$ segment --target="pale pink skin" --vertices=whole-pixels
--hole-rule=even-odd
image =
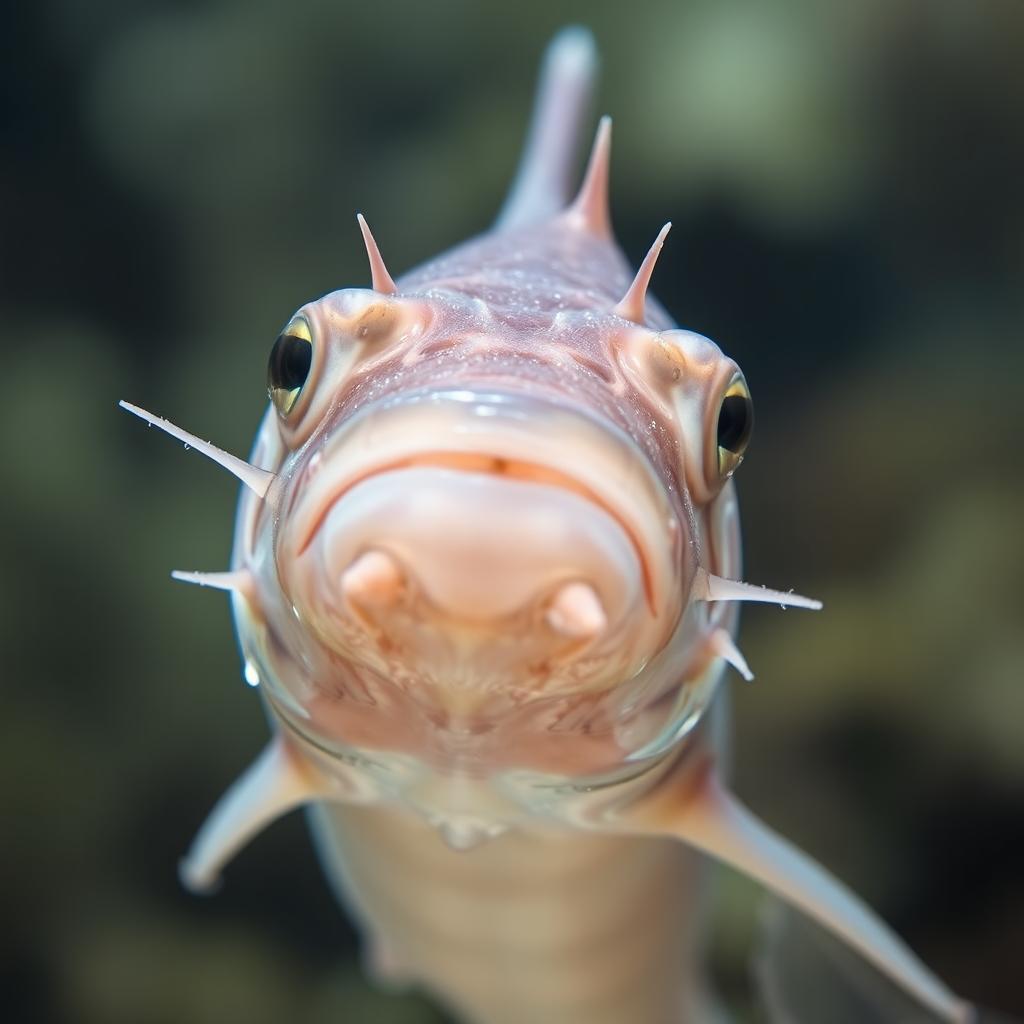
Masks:
[[[969,1012],[855,896],[746,812],[723,788],[718,775],[720,704],[711,701],[727,657],[736,666],[734,603],[714,601],[714,578],[739,576],[739,531],[730,463],[720,463],[714,431],[720,402],[739,369],[708,340],[679,329],[644,293],[664,231],[636,280],[611,234],[607,210],[608,128],[603,124],[581,192],[567,207],[562,194],[592,67],[590,44],[576,29],[557,38],[549,57],[531,144],[497,228],[393,282],[368,237],[374,288],[336,291],[298,311],[313,341],[314,365],[295,405],[285,416],[268,410],[251,460],[258,469],[240,505],[232,576],[208,581],[231,589],[249,682],[261,684],[277,739],[213,812],[182,869],[188,885],[206,887],[233,852],[268,821],[297,804],[314,803],[317,840],[329,875],[367,929],[377,972],[423,982],[473,1024],[650,1024],[709,1019],[697,956],[700,882],[695,847],[757,878],[839,934],[946,1021],[966,1021]]]
[[[473,772],[486,774],[505,767],[554,771],[577,777],[615,769],[629,752],[612,735],[626,726],[619,705],[637,693],[641,666],[647,703],[678,691],[681,679],[700,676],[715,659],[704,639],[730,615],[725,605],[683,604],[698,564],[717,575],[737,571],[735,531],[716,538],[714,526],[733,505],[731,487],[699,507],[692,501],[681,470],[679,429],[653,397],[635,387],[629,340],[649,343],[654,335],[592,305],[611,307],[630,281],[623,260],[607,239],[558,222],[468,245],[402,281],[399,295],[387,298],[354,291],[335,293],[301,310],[316,334],[338,348],[343,382],[334,381],[330,352],[310,384],[309,416],[325,388],[327,410],[310,433],[301,410],[292,442],[303,447],[272,464],[282,488],[274,538],[268,506],[257,504],[242,534],[266,534],[276,562],[237,559],[254,572],[265,620],[275,634],[270,674],[305,705],[312,731],[350,746],[415,753],[443,770],[455,759],[466,769],[465,734],[472,733]],[[592,638],[565,637],[542,620],[553,595],[575,581],[594,588],[607,624]],[[342,577],[367,552],[386,552],[401,592],[392,605],[342,594]],[[347,353],[363,319],[388,320],[388,331],[351,361]],[[593,711],[552,742],[549,725],[585,702]],[[675,634],[669,671],[655,682],[650,663]],[[499,293],[478,270],[499,281],[516,268],[518,289]],[[584,289],[575,282],[601,270],[611,285]],[[734,366],[719,355],[710,377],[730,378]],[[301,655],[317,664],[312,679],[299,663]],[[443,398],[468,392],[481,397],[479,402]],[[533,301],[545,289],[564,298]]]

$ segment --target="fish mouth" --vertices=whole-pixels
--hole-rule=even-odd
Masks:
[[[687,593],[689,578],[684,531],[665,487],[639,446],[616,426],[574,406],[509,390],[465,388],[413,391],[366,405],[356,416],[323,431],[290,478],[278,532],[279,553],[287,546],[286,559],[305,555],[331,512],[358,488],[390,474],[429,470],[534,486],[574,495],[611,518],[629,539],[640,571],[644,597],[650,616],[662,620],[680,611],[679,593]]]
[[[554,487],[577,495],[600,508],[615,520],[629,539],[641,570],[644,596],[652,617],[657,615],[651,567],[648,554],[635,527],[594,488],[566,472],[538,462],[473,451],[449,451],[441,449],[418,452],[383,463],[345,479],[323,505],[319,516],[309,522],[304,537],[299,540],[297,554],[301,556],[313,541],[332,507],[354,488],[371,479],[404,470],[432,468]]]

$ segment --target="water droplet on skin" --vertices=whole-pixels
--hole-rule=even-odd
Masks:
[[[446,820],[438,823],[438,829],[442,839],[451,849],[459,851],[469,850],[487,839],[494,838],[500,835],[505,831],[505,827],[501,825],[476,821],[456,820]]]

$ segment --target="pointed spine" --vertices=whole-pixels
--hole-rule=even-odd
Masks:
[[[710,648],[715,655],[725,661],[731,666],[748,682],[753,681],[754,677],[743,655],[736,645],[730,633],[725,628],[718,628],[710,635]]]
[[[671,222],[667,222],[662,228],[641,264],[633,281],[623,298],[612,310],[614,314],[642,326],[645,321],[646,296],[652,276],[666,237],[672,227]]]
[[[232,474],[262,499],[266,498],[268,491],[276,478],[274,474],[259,468],[205,441],[165,419],[123,400],[117,404],[122,408],[180,441],[188,448],[192,448],[209,458]]]
[[[790,592],[779,591],[717,576],[699,567],[696,574],[691,595],[693,599],[712,602],[717,601],[748,601],[774,604],[784,608],[797,607],[812,610],[820,610],[823,606],[821,601]]]
[[[393,279],[387,269],[376,242],[363,214],[359,212],[357,219],[362,235],[366,249],[371,271],[371,280],[373,289],[382,294],[388,295],[395,294],[398,289]]]
[[[603,116],[599,124],[583,181],[577,196],[566,211],[567,219],[576,226],[601,237],[610,239],[612,235],[609,205],[609,173],[611,149],[611,117]]]
[[[251,573],[247,569],[236,570],[208,572],[203,572],[176,570],[171,572],[171,577],[177,581],[214,589],[239,593],[248,597],[253,591],[254,581]]]

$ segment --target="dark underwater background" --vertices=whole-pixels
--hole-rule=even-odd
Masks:
[[[1024,386],[1024,5],[1018,0],[826,0],[380,4],[52,0],[4,5],[0,27],[0,285],[3,320],[0,803],[0,1012],[5,1021],[92,1024],[437,1023],[446,1019],[422,1000],[380,995],[360,977],[357,945],[320,876],[299,814],[274,826],[239,856],[214,899],[193,898],[178,886],[175,865],[213,802],[260,750],[267,732],[257,698],[242,682],[225,598],[171,583],[170,569],[226,566],[236,488],[220,470],[115,409],[119,397],[137,402],[238,453],[246,453],[265,403],[266,354],[289,312],[312,296],[369,280],[354,214],[364,210],[395,274],[490,224],[515,167],[543,47],[557,28],[574,21],[593,28],[605,62],[597,111],[614,115],[613,206],[618,238],[636,263],[665,219],[675,221],[653,287],[682,325],[711,336],[744,367],[758,409],[754,442],[740,474],[748,579],[822,597],[822,614],[748,607],[740,640],[758,681],[733,689],[736,789],[752,808],[863,894],[959,994],[1024,1016]],[[712,975],[740,1021],[762,1021],[750,975],[762,898],[754,885],[722,871],[711,940]]]

